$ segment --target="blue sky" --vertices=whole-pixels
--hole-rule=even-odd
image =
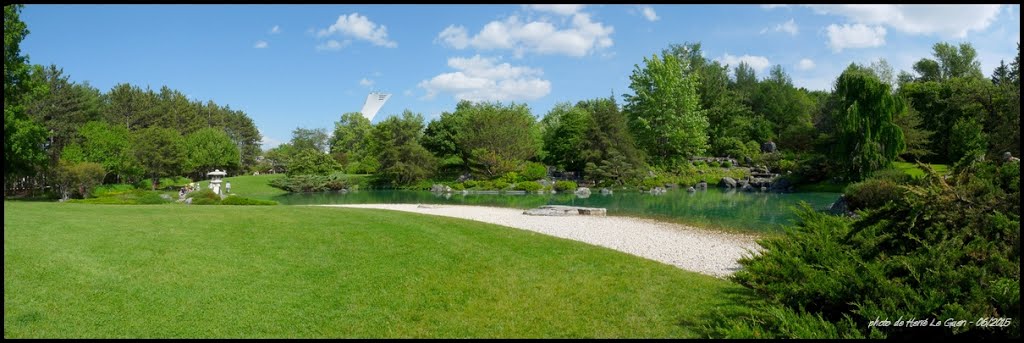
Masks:
[[[912,62],[930,55],[935,42],[970,42],[977,49],[983,72],[989,76],[1000,60],[1011,61],[1020,35],[1020,5],[932,6],[910,5],[826,5],[820,6],[732,5],[144,5],[26,5],[20,16],[31,31],[21,45],[33,64],[57,64],[75,82],[86,81],[105,92],[122,81],[158,90],[164,84],[202,102],[209,100],[247,112],[264,136],[265,149],[287,141],[295,127],[331,129],[342,113],[359,111],[369,90],[394,93],[373,122],[408,109],[430,119],[453,109],[459,99],[527,103],[535,115],[542,116],[558,102],[569,102],[629,93],[628,78],[637,63],[674,43],[701,42],[705,56],[735,66],[741,59],[751,64],[762,78],[771,65],[781,64],[797,86],[825,90],[850,62],[866,64],[883,57],[897,70],[911,70]]]

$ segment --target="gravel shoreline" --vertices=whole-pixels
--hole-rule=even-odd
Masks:
[[[506,226],[587,243],[612,249],[674,266],[683,269],[717,277],[725,277],[739,269],[738,259],[760,249],[755,236],[700,229],[684,225],[637,218],[610,216],[605,217],[577,216],[554,217],[524,215],[522,209],[455,205],[425,205],[421,207],[416,204],[355,204],[351,205],[323,205],[319,206],[384,209],[460,218]]]

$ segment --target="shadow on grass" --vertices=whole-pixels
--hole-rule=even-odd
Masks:
[[[703,320],[694,321],[692,320],[681,320],[676,324],[683,327],[691,328],[702,338],[727,338],[729,329],[738,318],[752,318],[753,314],[764,304],[764,300],[757,296],[755,292],[747,288],[729,288],[722,291],[720,303],[709,311],[708,317]]]

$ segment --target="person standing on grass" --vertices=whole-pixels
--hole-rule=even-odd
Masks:
[[[226,181],[226,193],[231,193],[231,185],[230,181]]]

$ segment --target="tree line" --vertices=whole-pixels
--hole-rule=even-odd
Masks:
[[[98,175],[99,180],[109,183],[132,183],[151,177],[154,188],[161,177],[187,175],[198,178],[214,168],[226,168],[232,172],[248,171],[254,165],[261,152],[259,145],[262,138],[252,120],[243,112],[209,101],[205,103],[187,98],[182,92],[163,86],[157,91],[125,83],[118,84],[108,91],[102,92],[86,82],[76,83],[57,66],[32,65],[20,52],[19,43],[29,32],[18,16],[21,5],[9,5],[5,8],[5,63],[4,67],[5,151],[5,194],[19,190],[34,190],[66,183],[71,175]]]
[[[657,174],[677,175],[686,173],[690,158],[702,156],[728,157],[770,165],[774,171],[788,172],[794,182],[857,181],[890,167],[896,160],[956,164],[966,159],[995,158],[1006,152],[1019,155],[1019,56],[1009,64],[1003,62],[991,77],[984,77],[971,44],[935,43],[933,58],[922,58],[912,70],[898,73],[883,59],[866,64],[851,63],[836,79],[830,92],[797,88],[780,64],[772,67],[763,79],[746,63],[731,67],[703,57],[700,43],[676,44],[637,63],[630,78],[630,93],[622,95],[622,106],[614,95],[572,103],[560,103],[538,119],[525,104],[461,101],[454,109],[425,124],[421,115],[409,111],[374,125],[358,113],[344,113],[331,133],[321,129],[296,128],[292,141],[266,152],[260,168],[296,174],[336,172],[379,174],[381,181],[397,186],[431,178],[448,179],[467,173],[481,179],[496,179],[540,163],[603,185],[614,186],[636,184]],[[777,143],[778,154],[762,154],[761,145],[766,142]]]

